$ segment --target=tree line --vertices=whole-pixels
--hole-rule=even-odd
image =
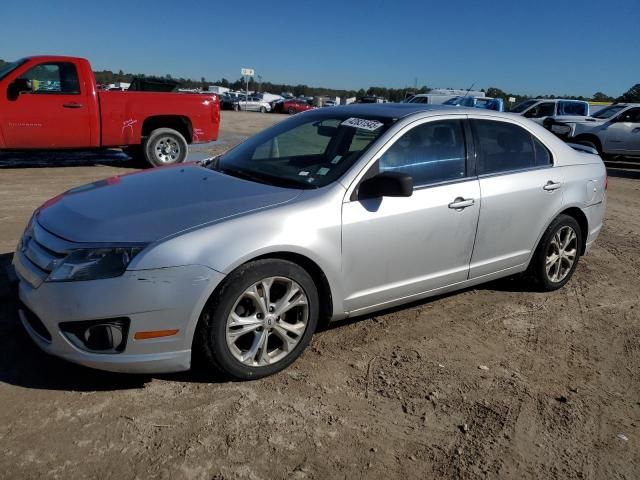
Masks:
[[[395,102],[403,100],[409,94],[428,93],[431,89],[426,85],[419,88],[392,88],[371,86],[367,89],[351,90],[309,86],[305,84],[283,84],[264,81],[258,76],[249,78],[249,89],[253,91],[277,93],[289,92],[296,96],[337,96],[345,98],[354,97],[361,98],[367,96],[375,96],[382,97]],[[203,77],[198,80],[181,77],[174,77],[168,74],[163,77],[149,76],[142,73],[126,73],[119,69],[118,73],[108,70],[94,71],[97,84],[108,84],[120,82],[130,83],[136,77],[154,79],[158,78],[176,81],[181,88],[192,89],[205,89],[209,85],[216,85],[225,87],[235,90],[244,90],[247,85],[243,77],[233,81],[223,78],[216,81],[210,81]],[[591,101],[608,102],[640,102],[640,84],[639,82],[622,95],[616,98],[601,92],[596,92],[590,97],[567,95],[562,96],[548,95],[530,96],[506,92],[496,87],[491,87],[483,90],[488,97],[502,98],[506,103],[511,96],[516,99],[516,103],[531,98],[564,98]],[[0,59],[0,69],[7,63]]]

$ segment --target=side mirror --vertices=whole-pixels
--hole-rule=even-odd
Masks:
[[[535,108],[528,111],[524,114],[524,117],[529,118],[535,118],[538,114],[539,110],[536,108]]]
[[[32,93],[32,85],[31,80],[23,78],[18,78],[11,83],[8,87],[7,93],[9,100],[16,100],[21,93]]]
[[[409,175],[396,172],[385,172],[364,180],[360,185],[358,191],[358,199],[389,197],[408,197],[412,195],[413,191],[413,178]]]

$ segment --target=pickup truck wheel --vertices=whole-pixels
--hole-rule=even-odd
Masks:
[[[184,162],[188,152],[188,145],[186,139],[178,131],[167,128],[160,128],[153,131],[144,143],[144,151],[146,160],[153,166],[161,166]]]

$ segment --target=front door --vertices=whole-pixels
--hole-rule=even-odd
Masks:
[[[343,206],[343,260],[342,267],[346,292],[345,309],[352,312],[402,299],[407,299],[435,289],[465,281],[468,276],[469,263],[473,247],[480,204],[479,181],[467,171],[465,133],[463,120],[432,120],[411,128],[398,138],[371,168],[381,172],[394,171],[411,175],[415,181],[412,197],[388,197],[373,199],[345,199]]]
[[[3,130],[7,148],[77,148],[91,146],[90,110],[88,104],[87,92],[81,88],[76,67],[73,63],[67,62],[37,64],[19,77],[30,80],[32,91],[22,93],[14,98],[8,98],[7,92],[3,92],[4,97],[1,114],[3,118]]]
[[[610,153],[630,154],[637,155],[640,150],[640,107],[626,110],[615,119],[606,129],[604,151]]]

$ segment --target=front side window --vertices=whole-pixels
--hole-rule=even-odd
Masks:
[[[473,120],[472,125],[475,133],[479,159],[479,174],[492,174],[515,171],[547,166],[552,165],[552,158],[548,149],[536,138],[523,128],[510,123],[485,120]]]
[[[259,133],[225,154],[212,164],[212,168],[231,175],[262,183],[294,188],[313,188],[325,186],[340,178],[383,133],[394,123],[394,119],[382,117],[360,116],[356,117],[346,114],[326,113],[319,111],[296,116]]]
[[[521,113],[528,109],[528,108],[538,102],[536,101],[538,100],[528,100],[518,104],[511,109],[510,112],[515,113]]]
[[[436,183],[461,179],[465,177],[466,153],[464,131],[462,121],[458,120],[446,120],[425,123],[413,128],[396,141],[382,156],[379,160],[379,168],[381,172],[389,171],[404,173],[413,177],[415,187]]]
[[[636,123],[640,123],[640,108],[633,108],[624,112],[620,117],[621,117],[620,121],[625,122]]]
[[[555,103],[551,102],[545,102],[535,106],[525,113],[525,117],[530,118],[540,118],[554,115],[555,107]]]
[[[32,85],[32,92],[40,94],[46,93],[57,94],[80,94],[80,88],[79,81],[75,65],[68,62],[40,64],[33,67],[23,74],[21,78],[30,80]]]

